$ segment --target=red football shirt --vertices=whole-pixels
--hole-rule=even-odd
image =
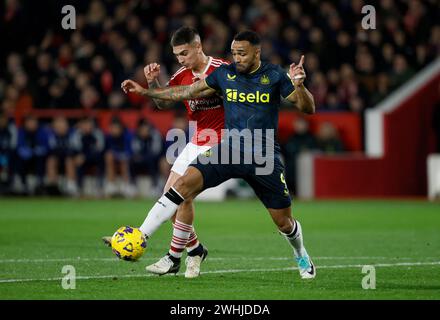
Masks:
[[[221,137],[221,131],[224,127],[224,108],[222,102],[222,98],[215,94],[209,97],[186,100],[183,101],[187,110],[187,116],[189,121],[196,121],[197,125],[197,130],[191,140],[191,142],[197,145],[213,145],[217,143],[214,141],[209,142],[209,135],[204,134],[201,130],[208,129],[213,129],[217,134],[218,143],[220,143]],[[209,57],[208,64],[201,74],[195,74],[192,70],[185,67],[180,68],[170,79],[167,86],[185,85],[189,85],[207,77],[211,73],[218,67],[223,64],[229,64],[229,62],[225,60],[217,58]]]

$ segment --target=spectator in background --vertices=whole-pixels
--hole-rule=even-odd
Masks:
[[[344,151],[344,147],[342,142],[339,137],[338,131],[337,130],[332,123],[328,122],[323,122],[320,126],[318,130],[317,136],[317,148],[323,152],[327,154],[339,153]]]
[[[22,71],[20,71],[13,75],[13,86],[18,90],[18,96],[15,102],[15,110],[22,113],[29,113],[33,106],[33,100],[29,90],[28,83],[28,77],[26,73]]]
[[[117,91],[112,91],[108,97],[108,105],[109,109],[114,110],[128,109],[130,106],[127,101],[124,95],[119,90]]]
[[[107,66],[107,64],[104,57],[100,55],[96,55],[98,56],[93,57],[91,61],[91,67],[92,75],[91,82],[93,86],[97,89],[99,95],[104,97],[110,93],[112,89],[113,83],[113,77],[110,71]]]
[[[314,73],[311,79],[310,91],[313,93],[314,99],[316,104],[320,106],[325,105],[327,94],[328,96],[328,87],[326,79],[322,72],[317,72],[315,73]]]
[[[150,175],[152,179],[153,189],[152,197],[162,193],[163,187],[159,180],[160,175],[159,166],[159,161],[164,151],[164,143],[161,135],[157,129],[145,119],[141,119],[138,123],[137,129],[131,144],[133,154],[132,155],[130,165],[132,178],[134,179],[141,174],[146,173]]]
[[[100,107],[100,97],[97,91],[93,86],[89,85],[87,85],[81,92],[80,99],[81,107],[87,110]]]
[[[353,96],[349,101],[349,109],[350,111],[358,113],[362,115],[364,110],[364,103],[362,99],[358,96]]]
[[[37,56],[36,63],[36,72],[32,73],[32,77],[31,81],[35,84],[35,88],[36,98],[35,104],[37,108],[45,108],[49,105],[51,100],[49,92],[49,88],[52,82],[57,78],[57,74],[54,70],[53,59],[51,55],[46,52],[42,52]]]
[[[304,117],[299,116],[294,120],[293,125],[293,134],[288,138],[287,142],[284,146],[285,161],[286,173],[286,180],[289,190],[294,191],[297,185],[296,179],[297,177],[296,173],[297,167],[297,158],[302,152],[315,150],[317,148],[316,143],[316,139],[310,131],[308,122]]]
[[[67,80],[64,78],[60,78],[56,80],[50,85],[50,86],[48,90],[50,95],[50,102],[46,107],[51,109],[58,108],[69,108],[71,103],[75,100],[69,100],[70,97],[66,91],[66,88],[68,84]]]
[[[52,125],[49,130],[48,139],[48,156],[46,160],[46,174],[47,172],[46,190],[49,195],[61,195],[61,191],[59,187],[59,173],[63,173],[68,177],[74,176],[74,173],[68,171],[73,169],[72,165],[68,163],[73,161],[69,158],[71,154],[71,135],[72,133],[65,117],[57,117],[52,121]]]
[[[391,84],[393,89],[397,88],[407,81],[407,80],[413,76],[414,72],[411,67],[409,67],[406,59],[403,55],[399,54],[395,57],[395,58],[393,62],[393,69],[391,75]]]
[[[118,188],[116,182],[116,176],[119,172],[122,179],[122,194],[126,197],[130,197],[134,196],[134,190],[130,182],[130,173],[129,160],[132,154],[131,145],[132,134],[123,125],[119,118],[113,118],[110,125],[109,133],[106,137],[106,144],[104,156],[105,164],[105,173],[106,179],[104,187],[104,195],[110,197],[118,194]]]
[[[67,189],[67,193],[72,196],[79,196],[79,189],[82,190],[84,176],[87,171],[93,169],[96,171],[101,182],[102,182],[103,169],[104,165],[103,158],[103,153],[105,145],[105,138],[101,130],[95,127],[95,123],[93,118],[87,117],[79,121],[77,130],[73,133],[71,141],[72,153],[72,161],[68,163],[73,167],[68,169],[68,173],[73,175],[68,176]]]
[[[348,64],[343,64],[340,69],[341,82],[338,88],[338,97],[340,102],[346,106],[348,106],[350,99],[358,95],[360,91],[360,88],[355,74],[352,66]]]
[[[17,130],[14,124],[8,120],[9,118],[6,113],[0,110],[0,194],[8,191],[11,185],[12,178],[14,173],[14,153],[17,143]]]
[[[371,98],[371,105],[374,106],[378,104],[380,102],[389,94],[390,90],[390,80],[386,73],[381,72],[377,77],[375,90]]]
[[[21,185],[19,187],[24,194],[42,194],[43,190],[43,180],[45,172],[45,162],[48,150],[47,140],[47,136],[43,129],[39,127],[38,119],[30,114],[24,120],[24,124],[18,133],[16,170],[20,178]],[[36,179],[36,184],[34,188],[27,179],[28,174],[35,175]]]
[[[369,51],[366,47],[362,47],[362,51],[360,49],[356,56],[356,70],[357,78],[359,79],[359,83],[366,91],[370,92],[374,92],[374,87],[376,82],[376,78],[375,65],[373,56],[369,52]]]
[[[346,107],[341,103],[340,103],[338,94],[335,92],[329,92],[327,96],[326,103],[323,105],[324,107],[323,111],[346,111]]]

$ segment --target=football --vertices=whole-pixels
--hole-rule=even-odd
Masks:
[[[145,251],[146,247],[146,241],[145,237],[139,229],[133,227],[127,226],[123,226],[116,231],[112,237],[111,244],[112,250],[115,255],[120,259],[128,261],[135,261],[139,259]]]

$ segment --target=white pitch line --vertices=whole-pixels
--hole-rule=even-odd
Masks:
[[[88,258],[75,257],[71,258],[58,258],[36,259],[0,259],[0,263],[35,263],[58,262],[92,262],[119,261],[116,257],[112,258]],[[374,256],[346,256],[348,257],[340,256],[320,256],[312,258],[315,260],[349,260],[364,259],[368,260],[372,259],[397,260],[407,260],[421,258],[419,257],[396,257]],[[263,261],[266,260],[292,260],[293,257],[287,256],[285,257],[212,257],[208,259],[211,261],[238,260]],[[140,260],[143,261],[157,260],[163,257],[147,257]],[[440,257],[422,257],[425,259],[437,259]]]
[[[274,272],[295,270],[299,269],[296,267],[284,267],[286,268],[252,269],[237,269],[215,270],[202,272],[201,274],[237,273],[262,272]],[[152,277],[157,276],[150,274],[127,274],[123,275],[113,275],[91,276],[77,276],[76,279],[79,280],[86,280],[116,278],[116,279],[123,278],[137,278]],[[435,261],[431,262],[412,262],[390,263],[373,264],[374,267],[396,267],[419,266],[436,265],[440,265],[440,261]],[[0,279],[0,283],[17,283],[21,282],[50,281],[59,281],[64,278],[58,277],[56,278],[30,279]],[[332,265],[316,266],[317,269],[331,269],[354,268],[361,268],[365,265],[359,264],[348,264],[346,265]],[[185,273],[178,273],[178,275],[182,275]],[[171,275],[165,275],[168,276],[173,276]]]

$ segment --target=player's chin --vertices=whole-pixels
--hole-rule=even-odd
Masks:
[[[237,63],[236,67],[236,70],[239,72],[244,73],[246,71],[246,67],[243,65],[239,65]]]

